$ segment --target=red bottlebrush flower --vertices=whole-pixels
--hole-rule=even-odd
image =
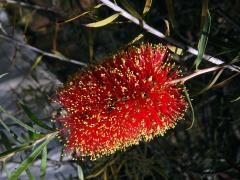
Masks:
[[[88,156],[95,158],[111,154],[117,150],[121,150],[127,147],[138,143],[142,140],[149,140],[158,135],[163,135],[169,129],[174,127],[177,121],[182,118],[187,107],[187,103],[183,95],[183,87],[179,84],[167,83],[180,77],[181,73],[174,64],[169,62],[170,58],[167,48],[161,45],[154,46],[147,44],[142,45],[138,48],[134,47],[130,48],[126,52],[122,51],[110,58],[100,65],[82,70],[71,77],[64,87],[59,89],[57,93],[57,101],[67,111],[58,118],[64,127],[61,130],[66,138],[66,149],[72,151],[76,151],[77,154],[83,157]]]

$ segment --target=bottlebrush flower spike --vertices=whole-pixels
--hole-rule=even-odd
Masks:
[[[155,45],[147,44],[142,45],[138,48],[134,47],[130,48],[126,52],[122,51],[110,58],[100,65],[82,70],[71,77],[64,87],[60,88],[57,93],[57,101],[67,111],[57,118],[63,126],[62,131],[66,140],[66,150],[75,151],[77,155],[82,157],[89,156],[94,159],[102,156],[111,154],[118,150],[122,150],[131,145],[138,144],[142,139],[147,141],[158,135],[163,135],[168,129],[173,128],[178,120],[182,118],[187,108],[187,103],[183,94],[183,86],[180,84],[167,83],[181,76],[180,70],[174,64],[170,62],[171,56],[167,51],[167,48],[161,45]]]

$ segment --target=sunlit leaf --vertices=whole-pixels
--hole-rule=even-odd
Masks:
[[[150,10],[152,4],[152,0],[146,0],[143,12],[143,16],[145,16]]]
[[[101,27],[106,25],[112,22],[117,18],[118,18],[120,14],[119,13],[115,13],[117,14],[114,14],[111,16],[107,18],[97,22],[93,23],[85,24],[85,26],[90,27]]]
[[[42,151],[41,167],[40,170],[40,180],[44,180],[44,178],[46,174],[47,160],[47,146],[45,146]]]
[[[41,127],[48,130],[53,130],[53,128],[52,128],[47,125],[42,121],[37,118],[35,114],[33,114],[31,110],[26,106],[28,105],[25,105],[22,101],[20,104],[22,108],[26,114],[29,118],[31,120],[36,124]]]
[[[77,165],[77,169],[78,177],[79,180],[84,180],[84,176],[83,171],[80,165]]]
[[[31,68],[30,71],[34,70],[36,67],[41,61],[43,56],[42,55],[38,55],[40,56],[36,56],[38,57],[36,58],[34,63]]]
[[[134,38],[131,42],[128,43],[128,47],[129,46],[133,44],[143,38],[145,36],[143,34],[139,34],[138,36]]]
[[[1,78],[8,74],[9,73],[3,73],[5,74],[1,74],[0,77]]]
[[[9,178],[9,180],[17,180],[19,176],[20,176],[22,172],[26,170],[33,162],[41,152],[48,143],[55,137],[57,133],[55,133],[48,135],[48,136],[44,142],[40,145],[27,157],[26,158],[10,175]]]
[[[168,49],[174,53],[178,55],[182,55],[183,53],[183,49],[179,48],[175,46],[169,45],[167,45]]]
[[[5,115],[14,121],[14,122],[28,130],[34,133],[39,133],[37,130],[24,123],[20,120],[13,116],[9,113],[1,106],[0,107],[0,112],[1,110],[4,114],[5,112]]]
[[[235,102],[240,100],[240,95],[239,97],[231,101],[231,102]]]
[[[166,34],[166,36],[170,36],[170,29],[169,22],[165,19],[164,18],[164,22],[166,26],[165,36]]]
[[[62,54],[62,53],[56,50],[52,50],[52,52],[56,55],[65,59],[67,59],[67,57]]]

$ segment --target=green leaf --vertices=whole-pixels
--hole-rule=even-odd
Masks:
[[[21,102],[20,104],[22,108],[29,118],[31,120],[36,124],[41,127],[45,129],[53,131],[52,130],[54,129],[52,128],[47,125],[42,121],[37,118],[35,114],[33,114],[29,108],[23,103]]]
[[[146,0],[143,12],[143,16],[145,16],[150,10],[152,4],[152,0]]]
[[[41,62],[43,56],[41,55],[40,55],[36,57],[35,61],[30,70],[31,71],[35,69],[37,65]]]
[[[192,128],[194,124],[195,120],[195,114],[193,106],[188,92],[187,92],[186,88],[184,88],[184,92],[186,97],[192,113],[192,122],[190,126],[190,127],[187,128],[187,130]]]
[[[121,0],[120,2],[127,11],[132,15],[138,19],[142,21],[143,20],[141,15],[131,6],[133,5],[129,5],[131,4],[126,0]]]
[[[0,77],[1,78],[8,74],[9,73],[3,73],[5,74],[1,74]]]
[[[4,152],[0,153],[0,161],[5,161],[7,158],[12,156],[18,152],[22,151],[30,147],[30,146],[29,144],[26,144],[19,146],[11,149]]]
[[[208,40],[208,37],[210,32],[211,22],[211,18],[210,13],[208,9],[208,4],[207,6],[208,1],[207,0],[203,0],[202,14],[203,22],[203,26],[199,42],[198,43],[198,55],[194,63],[196,67],[197,70],[201,62],[206,49],[207,44]]]
[[[0,161],[4,161],[8,158],[14,155],[18,152],[22,151],[31,147],[38,141],[43,140],[41,139],[45,138],[46,135],[40,134],[35,134],[38,135],[38,138],[36,138],[29,142],[16,147],[10,149],[4,152],[0,153]]]
[[[16,169],[15,171],[10,174],[9,179],[10,180],[17,180],[19,176],[20,176],[22,172],[26,170],[33,162],[42,151],[47,144],[55,137],[57,133],[56,132],[48,135],[47,136],[47,137],[45,141],[39,146],[27,157],[26,158]]]
[[[41,167],[40,170],[40,180],[44,180],[44,178],[46,174],[47,160],[47,147],[46,145],[42,151]]]
[[[165,1],[167,8],[168,13],[170,21],[171,24],[173,29],[177,28],[176,27],[175,18],[173,5],[173,1],[171,0],[165,0]]]
[[[85,24],[85,26],[90,27],[95,27],[93,28],[97,27],[101,27],[106,25],[112,22],[117,18],[118,18],[120,14],[119,13],[115,13],[117,14],[114,14],[111,16],[105,19],[98,21],[94,23]]]
[[[83,171],[80,165],[77,165],[77,169],[78,177],[79,180],[84,180],[84,176]]]
[[[29,169],[26,169],[26,173],[29,179],[30,180],[35,180],[34,176],[32,174]]]
[[[9,127],[5,124],[3,120],[0,118],[0,122],[5,129],[9,132],[10,132],[10,131]]]
[[[16,123],[21,126],[30,131],[34,133],[41,133],[39,132],[33,128],[28,125],[24,123],[20,120],[13,116],[9,113],[0,105],[0,111],[2,111],[2,112]]]
[[[34,141],[42,138],[46,135],[43,134],[40,134],[29,132],[28,131],[29,136],[29,140]]]

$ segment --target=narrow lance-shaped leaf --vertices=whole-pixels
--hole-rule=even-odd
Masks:
[[[152,4],[152,0],[146,0],[143,12],[143,16],[145,16],[150,10]]]
[[[47,125],[42,121],[37,118],[35,114],[33,114],[29,108],[23,103],[21,102],[20,104],[22,108],[29,118],[31,120],[36,124],[41,127],[48,130],[53,130],[53,128],[52,128]]]
[[[173,29],[177,28],[176,27],[175,18],[173,4],[173,0],[165,0],[165,1],[167,8],[168,13],[170,21],[171,24]]]
[[[30,170],[27,168],[26,171],[27,177],[28,175],[29,180],[35,180],[35,179]]]
[[[170,28],[168,20],[164,19],[164,24],[165,22],[166,28],[165,35],[168,36],[170,36]]]
[[[1,123],[3,127],[9,132],[10,132],[10,129],[9,128],[1,118],[0,119],[0,125]]]
[[[115,13],[117,14],[114,14],[111,16],[107,18],[97,22],[86,24],[85,25],[85,26],[90,27],[95,27],[93,28],[97,27],[101,27],[106,25],[112,22],[117,18],[118,18],[120,14],[119,13]]]
[[[203,26],[199,42],[198,43],[198,54],[197,58],[194,63],[196,67],[197,70],[201,62],[206,49],[207,44],[208,40],[208,38],[210,31],[211,23],[211,19],[210,12],[209,12],[207,4],[208,2],[207,0],[203,0],[202,16],[203,22]]]
[[[228,78],[214,85],[213,87],[216,88],[222,87],[228,83],[234,78],[240,74],[239,72],[238,72],[234,74]]]
[[[230,63],[231,64],[233,64],[240,61],[240,53],[239,51],[237,55]]]
[[[126,45],[129,46],[133,44],[143,38],[145,36],[142,34],[140,34],[131,41]]]
[[[216,75],[213,79],[205,88],[201,90],[198,94],[201,94],[206,91],[210,89],[217,81],[222,73],[224,69],[221,69]]]
[[[191,129],[193,127],[195,120],[195,114],[193,106],[190,98],[189,93],[188,93],[186,88],[184,88],[184,92],[187,99],[189,105],[191,109],[192,115],[192,122],[189,128],[186,129]]]
[[[46,174],[47,160],[47,146],[45,146],[42,151],[41,167],[40,170],[40,180],[44,180],[44,178]]]
[[[235,102],[240,100],[240,95],[239,97],[231,101],[231,102]]]
[[[35,61],[30,70],[30,71],[34,70],[41,61],[43,56],[41,55],[40,55],[36,57]]]
[[[2,168],[3,170],[6,174],[9,180],[10,173],[9,175],[9,172],[6,166],[6,163],[2,163]]]
[[[9,178],[9,180],[17,180],[19,176],[20,176],[22,172],[26,170],[33,162],[36,158],[41,152],[48,143],[55,137],[57,133],[52,133],[54,134],[49,134],[44,142],[33,151],[22,163],[18,166],[14,172],[12,172]]]
[[[15,142],[12,138],[12,136],[8,136],[8,133],[5,134],[5,132],[1,132],[0,134],[1,140],[1,145],[5,147],[7,149],[11,149],[13,143],[15,143]]]
[[[8,150],[4,152],[0,153],[0,161],[5,161],[7,158],[12,156],[18,152],[22,151],[28,148],[29,148],[29,144],[24,144],[26,145],[22,145]]]
[[[40,133],[38,131],[28,125],[24,123],[20,120],[13,116],[9,113],[1,106],[0,107],[0,111],[4,112],[6,116],[7,116],[14,121],[14,122],[28,130],[34,133]]]
[[[5,74],[1,74],[0,77],[1,78],[8,74],[9,73],[3,73]]]
[[[84,180],[83,170],[82,169],[80,165],[77,165],[78,179],[80,180]]]
[[[14,155],[18,152],[22,151],[31,147],[32,147],[37,140],[39,141],[44,140],[42,139],[46,137],[45,136],[41,134],[39,134],[39,138],[34,139],[33,141],[29,141],[29,142],[16,147],[14,147],[10,149],[7,150],[7,151],[0,153],[0,161],[4,161],[8,158],[13,156]]]
[[[66,56],[65,56],[60,52],[56,50],[52,50],[53,53],[58,56],[62,58],[68,59],[67,58]]]
[[[97,5],[90,10],[82,13],[78,15],[63,21],[64,22],[57,22],[60,24],[64,24],[75,20],[91,12],[96,9],[100,8],[103,4],[99,4]]]
[[[16,141],[20,143],[24,142],[25,140],[20,136],[16,135],[16,133],[7,126],[1,118],[0,119],[0,124],[2,124],[5,129],[10,136],[6,137],[7,138],[2,138],[3,141],[8,141],[8,143],[14,142]]]

